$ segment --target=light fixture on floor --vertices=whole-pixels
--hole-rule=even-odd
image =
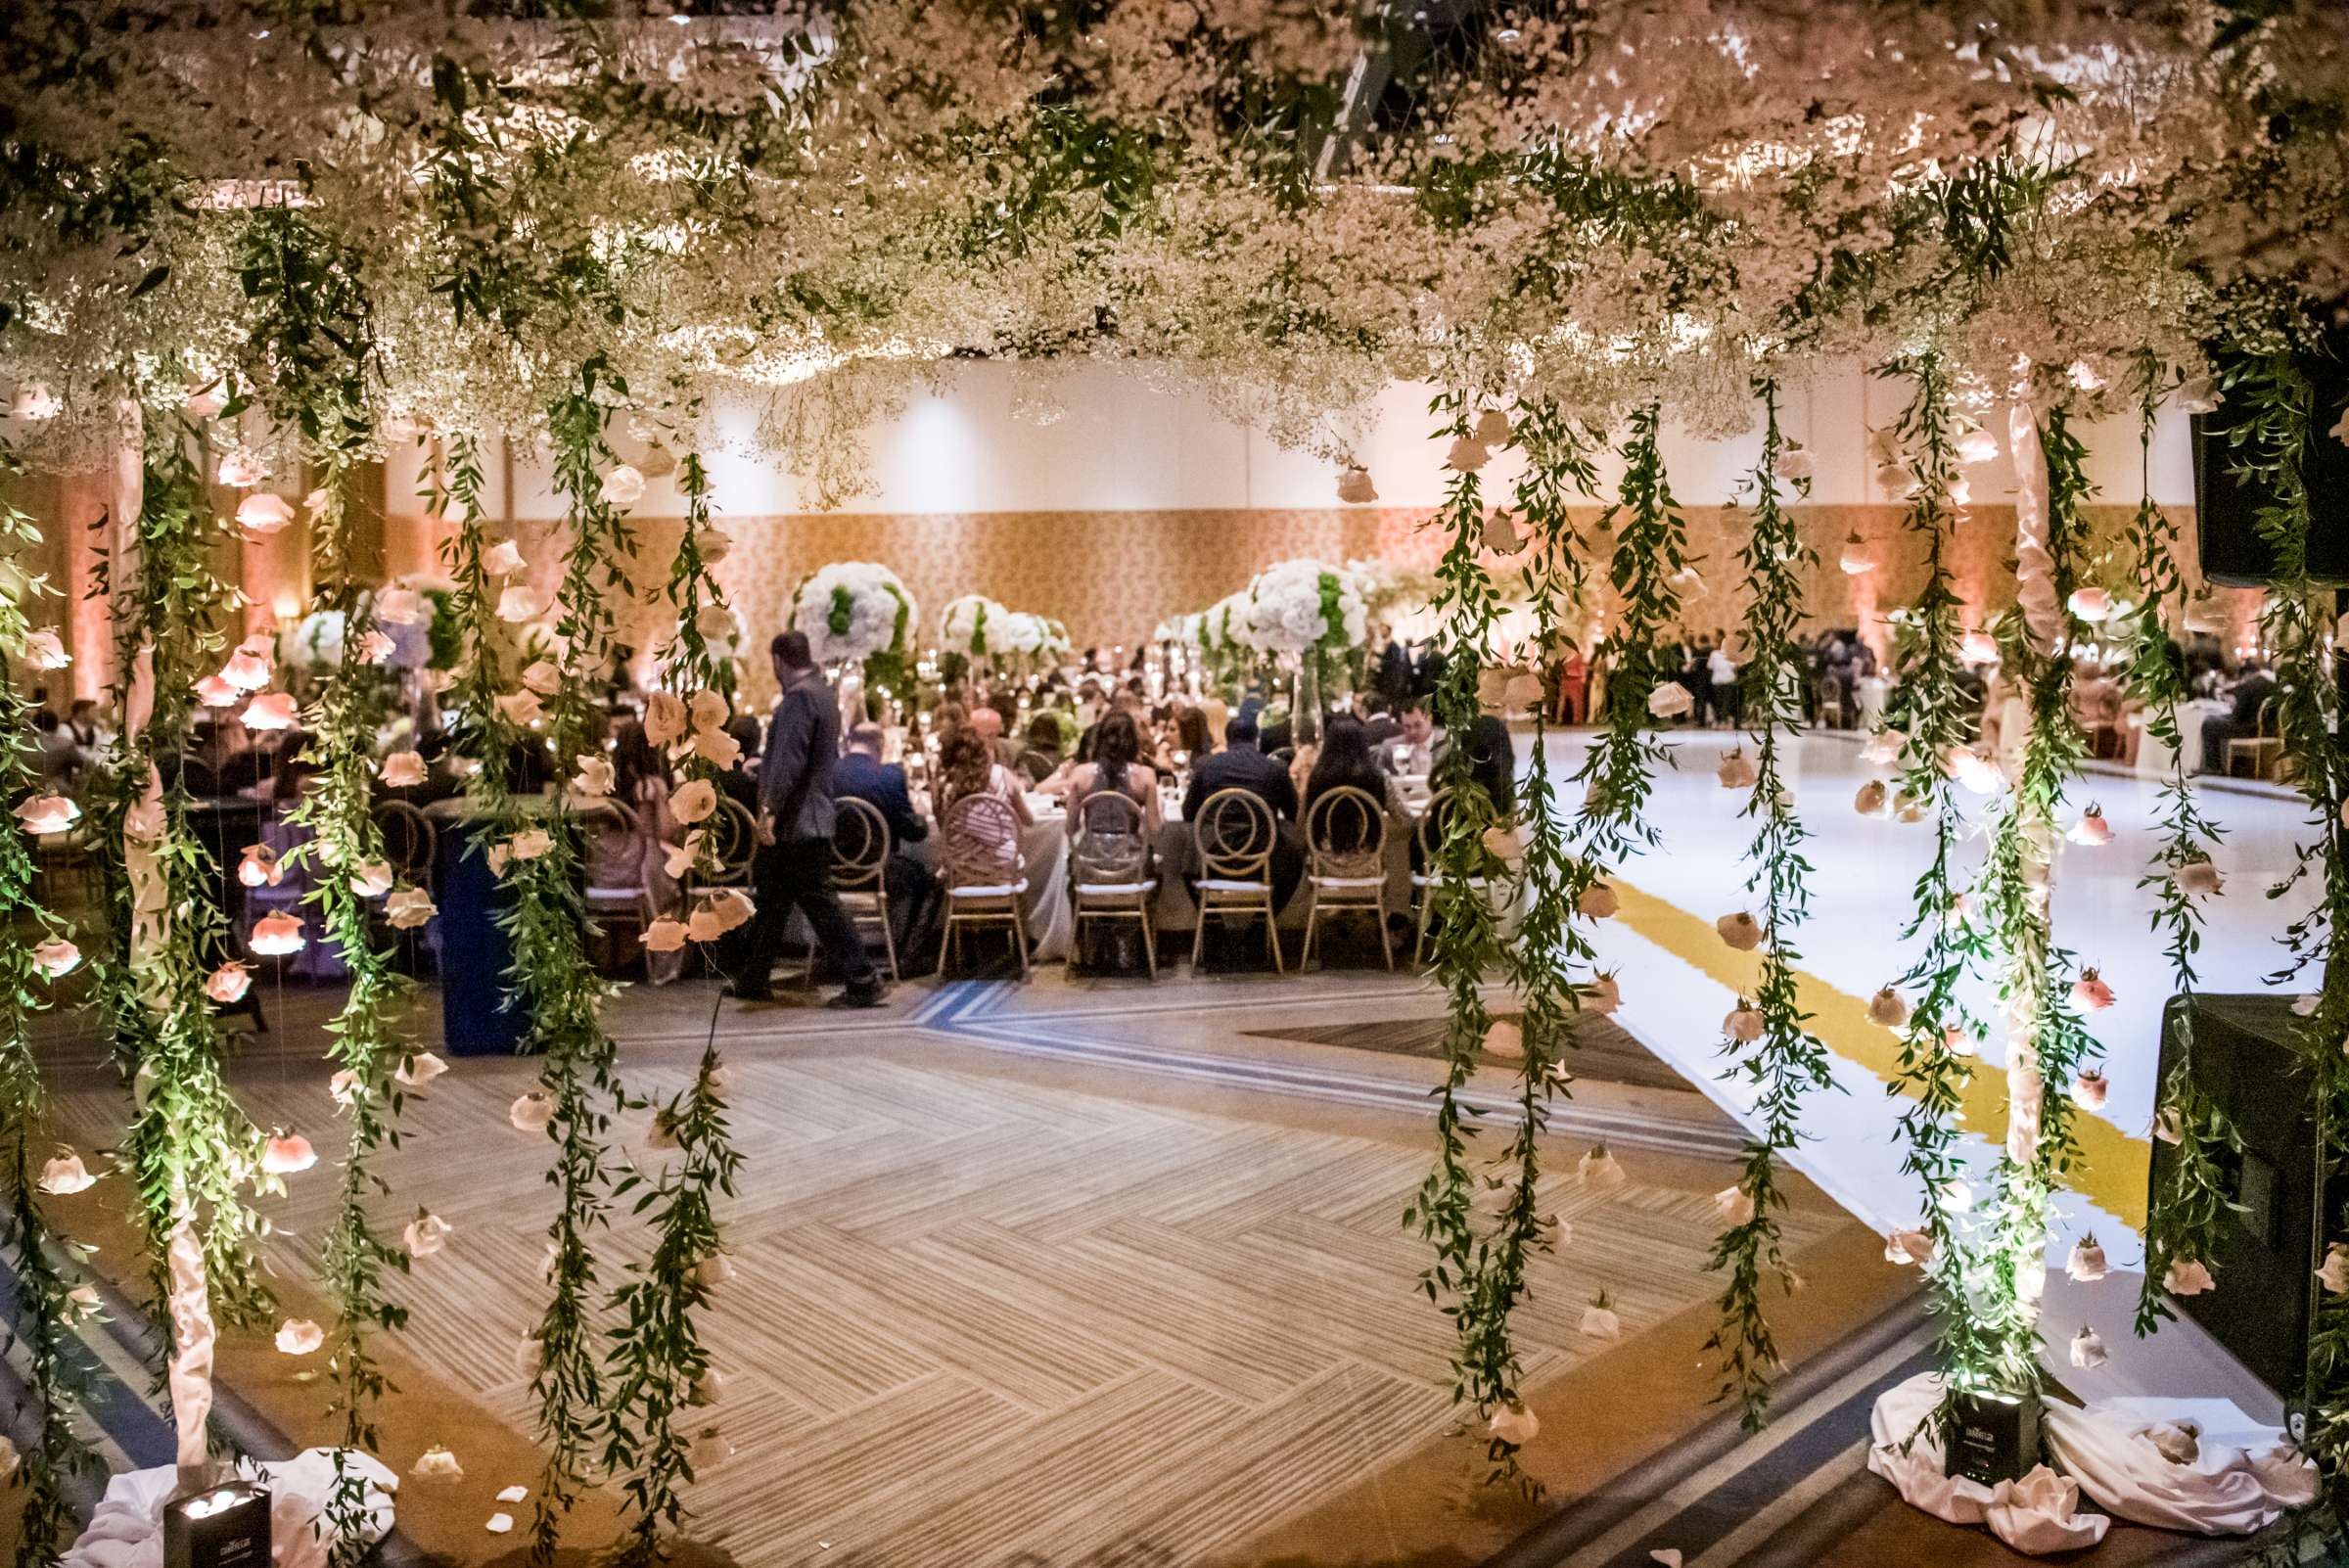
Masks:
[[[272,1559],[270,1492],[240,1478],[183,1492],[166,1500],[162,1507],[163,1568],[267,1568]]]

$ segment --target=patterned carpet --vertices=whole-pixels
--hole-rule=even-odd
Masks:
[[[1363,976],[1126,991],[1069,986],[905,988],[888,1013],[852,1021],[792,1007],[722,1012],[735,1135],[749,1155],[741,1196],[721,1214],[739,1268],[709,1326],[727,1384],[718,1413],[739,1456],[697,1489],[698,1536],[748,1565],[1191,1562],[1210,1558],[1452,1427],[1446,1322],[1415,1289],[1425,1246],[1398,1223],[1427,1166],[1424,1063],[1313,1043],[1340,1003],[1372,1015],[1432,1017],[1437,1000],[1408,981]],[[534,1073],[523,1060],[472,1058],[411,1104],[383,1218],[395,1226],[425,1202],[457,1226],[447,1252],[421,1264],[406,1287],[412,1347],[478,1405],[519,1425],[528,1419],[515,1347],[540,1307],[547,1146],[505,1126],[505,1108]],[[1712,1294],[1704,1267],[1732,1135],[1702,1096],[1680,1093],[1678,1114],[1648,1104],[1578,1104],[1573,1139],[1624,1115],[1629,1185],[1597,1196],[1561,1178],[1546,1189],[1575,1243],[1539,1267],[1521,1323],[1529,1381],[1550,1376],[1595,1350],[1578,1331],[1583,1307],[1603,1287],[1632,1336]],[[257,1041],[236,1076],[254,1115],[319,1135],[332,1129],[309,1023],[327,998],[295,991],[272,999],[280,1029]],[[614,1014],[630,1083],[650,1089],[678,1082],[710,1020],[708,992],[630,992]],[[334,1190],[322,1168],[276,1209],[279,1267],[308,1273]],[[118,1112],[117,1090],[91,1083],[62,1106],[86,1142],[103,1142]],[[1815,1197],[1787,1222],[1796,1247],[1841,1222]],[[464,1453],[462,1409],[444,1440]],[[636,1159],[646,1130],[621,1129]],[[622,1227],[612,1253],[642,1244]]]

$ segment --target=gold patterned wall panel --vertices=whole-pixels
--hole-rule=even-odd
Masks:
[[[1434,567],[1444,543],[1417,509],[1334,508],[1325,510],[1203,510],[1097,513],[829,514],[724,518],[735,545],[717,575],[749,624],[755,649],[779,627],[791,595],[802,577],[827,563],[862,559],[886,564],[904,579],[921,605],[923,639],[934,638],[938,612],[948,599],[970,591],[1064,621],[1078,645],[1132,643],[1169,616],[1204,608],[1275,561],[1307,555],[1335,562],[1373,557],[1423,570]],[[1821,557],[1807,574],[1806,602],[1813,626],[1855,626],[1880,641],[1884,613],[1913,601],[1925,576],[1921,552],[1895,506],[1804,508],[1805,530]],[[1687,630],[1705,632],[1735,625],[1743,606],[1738,556],[1747,522],[1735,508],[1698,507],[1687,510],[1690,553],[1708,591],[1690,606]],[[2012,508],[1977,506],[1958,532],[1951,568],[1976,624],[2012,600]],[[628,573],[637,597],[622,618],[622,637],[641,650],[664,629],[657,604],[680,528],[674,520],[648,520],[637,527],[639,555]],[[431,571],[435,525],[412,515],[388,521],[387,558],[394,572]],[[525,522],[516,532],[538,585],[551,590],[559,576],[560,524]],[[2116,548],[2130,511],[2110,506],[2089,509],[2103,579],[2118,588],[2125,581],[2125,558]],[[1868,574],[1848,576],[1838,566],[1843,540],[1856,531],[1879,564]],[[1597,508],[1586,508],[1577,520],[1594,553],[1608,548]],[[2222,595],[2231,624],[2247,627],[2257,595]],[[2180,513],[2188,557],[2192,552],[2191,514]]]

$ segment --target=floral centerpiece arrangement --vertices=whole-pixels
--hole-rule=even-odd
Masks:
[[[1005,619],[1010,615],[1004,606],[983,594],[972,593],[959,596],[944,607],[941,621],[941,645],[946,651],[981,661],[1000,650]]]
[[[830,564],[807,576],[795,591],[788,618],[791,626],[805,633],[819,665],[859,667],[869,687],[897,690],[912,662],[911,628],[917,612],[915,601],[900,579],[889,568],[873,563],[851,562]]]
[[[1291,659],[1324,679],[1345,667],[1348,652],[1362,643],[1367,631],[1367,611],[1360,584],[1353,571],[1308,559],[1281,562],[1262,571],[1250,584],[1233,619],[1233,633],[1243,645],[1265,654]]]

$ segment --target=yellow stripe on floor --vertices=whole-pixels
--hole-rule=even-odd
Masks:
[[[1621,899],[1620,919],[1627,927],[1733,992],[1750,995],[1758,984],[1763,956],[1728,948],[1711,923],[1617,878],[1613,883]],[[2150,1150],[2148,1139],[2132,1135],[2102,1118],[2083,1112],[2073,1123],[2083,1158],[2064,1184],[2138,1230],[2144,1225]],[[1833,1054],[1890,1085],[1898,1073],[1898,1037],[1868,1017],[1865,1000],[1842,991],[1813,973],[1795,971],[1801,1004],[1812,1013],[1811,1028]],[[1998,1145],[2004,1139],[2005,1091],[2003,1072],[1978,1072],[1963,1090],[1958,1116],[1960,1126]]]

